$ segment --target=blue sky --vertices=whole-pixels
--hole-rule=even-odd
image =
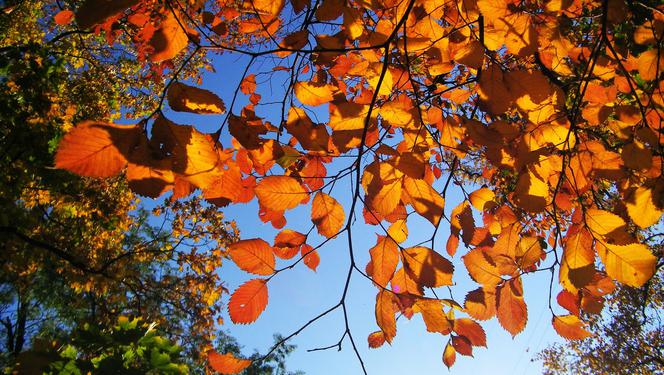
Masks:
[[[273,344],[272,334],[277,332],[287,336],[312,318],[338,302],[342,292],[349,262],[349,256],[346,233],[319,249],[321,261],[316,274],[300,262],[294,269],[282,272],[269,282],[269,306],[255,323],[250,325],[234,325],[226,315],[224,329],[237,338],[249,355],[254,348],[263,353]],[[374,306],[377,289],[358,273],[354,272],[347,301],[350,328],[369,374],[449,373],[441,360],[444,347],[449,337],[427,332],[419,315],[410,320],[398,319],[397,335],[392,344],[369,350],[366,339],[368,334],[378,329],[374,316]],[[493,319],[482,324],[487,334],[488,349],[474,347],[474,358],[457,355],[457,361],[450,374],[533,374],[541,372],[541,364],[530,362],[534,355],[550,343],[560,340],[553,330],[547,302],[549,290],[549,271],[524,276],[524,293],[528,308],[528,323],[524,331],[514,339]],[[312,352],[306,350],[335,344],[344,332],[342,311],[338,309],[310,326],[291,341],[299,347],[288,360],[289,370],[302,370],[309,374],[359,374],[361,369],[348,340],[344,340],[341,352],[334,349]],[[233,91],[238,84],[248,59],[226,53],[215,60],[215,73],[205,74],[202,87],[214,91],[225,101],[229,111]],[[237,222],[243,238],[262,238],[272,243],[277,231],[271,225],[260,222],[256,202],[231,206],[224,210],[226,217]],[[358,218],[353,228],[354,247],[358,266],[363,270],[369,259],[368,249],[374,246],[380,228],[365,225],[358,206]],[[462,305],[466,293],[478,287],[468,276],[460,259],[466,250],[461,246],[452,260],[455,266],[453,298]],[[200,131],[215,132],[224,116],[200,116],[167,112],[168,117],[183,124],[195,124]],[[408,219],[409,239],[402,245],[409,246],[429,238],[434,227],[427,221],[412,214]],[[280,95],[284,78],[288,78],[288,73],[278,72],[268,81],[268,76],[258,76],[259,89],[264,102],[271,102],[273,95]],[[252,277],[227,260],[220,271],[222,279],[231,291]],[[306,232],[311,226],[309,205],[287,212],[287,228]],[[337,184],[331,194],[348,209],[351,187],[350,180],[346,179]],[[258,106],[257,114],[277,124],[281,105]],[[436,238],[436,250],[445,255],[444,245],[449,235],[449,225],[443,222]],[[445,210],[447,215],[461,200],[460,194],[452,189],[448,194]],[[253,73],[270,71],[274,63],[256,64]],[[241,93],[233,111],[236,115],[248,100]],[[314,232],[307,242],[316,247],[323,239]],[[231,147],[226,130],[221,140],[225,147]],[[322,106],[317,113],[324,117],[328,106]],[[279,262],[278,267],[291,264],[293,260]],[[273,173],[282,172],[279,166],[274,166]],[[445,289],[440,297],[450,297]]]

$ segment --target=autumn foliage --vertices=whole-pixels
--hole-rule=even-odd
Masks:
[[[124,172],[134,192],[154,198],[170,192],[175,199],[198,193],[216,207],[258,201],[258,219],[282,230],[275,238],[246,238],[228,247],[228,258],[253,277],[231,293],[227,308],[233,323],[253,323],[268,306],[270,279],[300,263],[315,270],[320,260],[318,254],[330,241],[347,248],[350,258],[346,288],[355,273],[376,285],[375,313],[378,330],[367,337],[372,349],[396,338],[396,317],[421,315],[428,331],[450,337],[442,359],[450,367],[458,354],[471,356],[473,347],[487,346],[480,322],[494,317],[513,336],[527,324],[528,308],[523,296],[524,274],[546,270],[562,285],[556,301],[570,314],[552,317],[553,328],[567,340],[587,337],[584,320],[588,314],[599,314],[604,300],[616,282],[639,287],[651,279],[660,256],[650,245],[664,211],[663,146],[664,91],[662,46],[664,7],[654,2],[596,1],[486,1],[381,0],[365,1],[252,0],[203,3],[86,0],[53,16],[63,29],[87,29],[106,37],[110,46],[124,32],[153,79],[167,82],[158,108],[132,126],[91,119],[80,123],[60,142],[54,166],[85,176],[108,177]],[[248,56],[249,62],[229,104],[213,92],[180,81],[179,72],[195,57],[213,58],[219,52]],[[220,126],[212,134],[168,119],[164,102],[173,110],[199,115],[224,114]],[[461,301],[437,297],[436,288],[454,285],[454,273],[465,272],[479,285]],[[240,372],[249,363],[224,354],[210,353],[209,366],[222,373]],[[367,250],[353,247],[353,227],[364,224],[376,227],[376,245]],[[408,223],[417,215],[429,222],[431,236],[410,240]],[[285,213],[302,205],[310,211],[311,223],[288,224]],[[262,88],[270,83],[284,89],[277,94],[278,108],[271,112]],[[369,265],[356,264],[354,255],[365,250],[371,255]],[[445,206],[452,191],[464,198],[458,206]],[[448,226],[450,235],[438,242],[437,231]],[[451,259],[457,257],[466,269],[455,269]],[[345,292],[336,308],[346,312]],[[354,348],[355,342],[348,328],[346,334]],[[258,64],[269,59],[274,67]]]

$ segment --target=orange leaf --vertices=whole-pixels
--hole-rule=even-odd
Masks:
[[[385,341],[385,336],[383,332],[381,331],[378,331],[370,333],[367,339],[369,348],[377,348],[383,345]]]
[[[642,79],[647,81],[654,80],[658,77],[658,73],[664,71],[664,60],[660,54],[661,50],[654,48],[644,52],[640,54],[637,60],[638,71]]]
[[[201,133],[192,126],[175,124],[161,115],[153,124],[151,142],[160,145],[161,151],[172,159],[173,171],[180,174],[190,182],[201,189],[205,189],[221,177],[223,171],[219,168],[221,160],[219,151],[215,146],[215,142],[210,135]]]
[[[136,126],[126,126],[90,121],[84,121],[65,135],[59,145],[55,158],[55,167],[67,170],[82,176],[93,177],[110,177],[119,173],[126,165],[129,152],[139,142],[140,129]]]
[[[316,226],[319,233],[327,238],[330,238],[336,235],[341,229],[345,220],[345,214],[342,206],[332,197],[319,191],[315,196],[312,203],[311,219]]]
[[[407,193],[409,202],[417,212],[431,222],[434,226],[438,224],[443,213],[444,203],[444,199],[431,185],[431,184],[421,179],[414,179],[406,177],[404,182],[405,192]]]
[[[275,238],[273,252],[279,257],[283,259],[289,259],[296,255],[299,251],[300,246],[305,243],[307,237],[303,234],[289,229],[285,229],[279,232]]]
[[[241,240],[229,246],[228,251],[231,258],[242,270],[259,275],[269,275],[274,272],[275,260],[272,248],[267,242],[261,239],[248,239]]]
[[[296,96],[304,105],[313,106],[317,106],[332,101],[334,86],[329,84],[319,84],[311,82],[297,82],[294,86],[294,91]]]
[[[393,292],[400,294],[407,293],[415,295],[423,295],[423,287],[420,285],[401,267],[394,274],[394,275],[390,281]]]
[[[575,232],[568,231],[564,244],[563,260],[569,268],[576,269],[584,267],[593,264],[595,260],[595,252],[593,248],[593,239],[591,233],[583,227]]]
[[[211,351],[207,353],[208,357],[208,363],[213,370],[219,373],[224,374],[237,374],[241,372],[245,369],[250,365],[252,361],[247,359],[238,359],[231,353],[220,354],[215,351]]]
[[[275,211],[284,211],[295,207],[308,197],[308,193],[297,180],[291,177],[283,176],[269,176],[262,179],[257,185],[255,189],[255,193],[260,204],[270,210]]]
[[[417,299],[413,307],[413,311],[421,313],[428,332],[436,332],[445,335],[450,333],[452,329],[452,325],[451,323],[443,311],[443,306],[441,301],[421,298],[422,299]]]
[[[308,267],[315,272],[320,262],[320,258],[318,252],[309,245],[305,244],[301,246],[301,254],[304,258],[303,259],[304,264]]]
[[[591,333],[584,329],[585,324],[576,316],[572,315],[566,315],[564,316],[553,316],[552,321],[553,327],[560,336],[569,340],[580,340],[591,336]]]
[[[59,25],[67,25],[67,24],[71,23],[74,17],[74,12],[70,10],[61,10],[61,11],[57,13],[54,17],[55,23]]]
[[[295,107],[291,107],[288,114],[288,119],[286,123],[286,129],[289,134],[293,135],[304,149],[310,151],[328,151],[329,135],[325,126],[318,124],[314,124],[304,111],[303,109]]]
[[[228,310],[232,321],[237,324],[248,324],[254,322],[266,308],[268,301],[268,296],[267,281],[263,279],[253,279],[246,282],[232,293],[228,306]]]
[[[524,301],[521,279],[521,277],[510,280],[497,288],[497,296],[496,300],[497,306],[497,314],[498,320],[502,327],[506,329],[513,337],[524,329],[527,322],[527,307]]]
[[[176,18],[172,12],[168,12],[166,16],[162,21],[159,28],[154,33],[149,43],[153,50],[150,56],[150,60],[155,63],[158,63],[165,60],[169,60],[175,57],[188,45],[189,41],[188,35],[180,24],[180,22],[184,23],[184,18]]]
[[[476,322],[470,319],[466,318],[461,318],[453,320],[453,330],[458,334],[468,339],[470,343],[474,346],[481,346],[486,347],[486,335],[482,327]]]
[[[225,106],[222,100],[215,94],[210,91],[191,86],[179,82],[175,82],[169,87],[167,96],[169,105],[174,111],[195,113],[202,114],[221,114],[225,112]]]
[[[376,322],[384,334],[386,342],[390,343],[396,334],[396,328],[395,309],[393,301],[394,295],[390,292],[383,289],[377,293],[375,310],[376,318]]]
[[[475,281],[480,284],[490,286],[494,286],[503,280],[501,279],[500,273],[495,263],[487,253],[483,249],[478,247],[470,251],[465,255],[462,258],[470,276]]]
[[[479,320],[488,320],[496,314],[496,299],[494,289],[486,290],[482,287],[479,288],[468,293],[465,300],[464,305],[465,311],[472,317]]]
[[[439,287],[445,285],[453,285],[452,276],[454,268],[451,262],[436,252],[426,247],[413,247],[404,250],[403,254],[406,270],[418,284],[427,287]]]
[[[240,85],[240,89],[244,94],[249,95],[253,94],[255,92],[256,88],[256,84],[255,75],[253,74],[248,74],[242,81]]]

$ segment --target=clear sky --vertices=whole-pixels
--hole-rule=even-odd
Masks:
[[[226,314],[223,329],[227,330],[243,344],[248,355],[254,348],[264,354],[273,343],[272,334],[278,332],[285,336],[295,331],[312,318],[338,302],[342,292],[349,262],[346,233],[319,249],[321,261],[316,274],[300,262],[294,269],[280,273],[269,282],[269,306],[253,325],[234,325]],[[419,315],[410,320],[400,318],[397,325],[397,335],[392,344],[376,349],[368,349],[367,334],[377,330],[374,314],[376,288],[358,273],[354,272],[347,300],[351,330],[369,374],[398,374],[449,373],[441,360],[444,347],[449,337],[427,332]],[[541,372],[541,364],[531,360],[537,352],[553,342],[560,340],[551,327],[551,315],[547,304],[550,274],[546,271],[524,276],[524,293],[528,308],[528,323],[524,331],[513,339],[494,319],[481,323],[487,334],[488,349],[474,348],[474,358],[457,355],[457,361],[450,374],[535,374]],[[342,311],[338,309],[310,326],[292,340],[299,347],[288,359],[288,370],[302,370],[309,374],[360,374],[361,369],[348,340],[344,340],[341,352],[334,349],[311,352],[306,350],[335,344],[344,332]],[[247,60],[233,55],[223,55],[215,61],[215,73],[205,74],[202,87],[214,91],[225,101],[229,111],[233,91],[239,82]],[[242,238],[263,238],[271,244],[277,231],[271,225],[260,222],[256,202],[227,207],[224,211],[227,218],[237,221]],[[368,251],[375,243],[380,228],[364,224],[360,206],[357,210],[358,218],[352,230],[358,266],[363,270],[369,259]],[[462,244],[452,260],[455,265],[453,298],[462,305],[467,292],[478,287],[468,276],[460,257],[467,251]],[[167,112],[168,117],[183,124],[195,124],[200,131],[213,132],[217,130],[223,116],[199,116]],[[272,77],[258,75],[259,91],[265,103],[282,92],[282,84],[288,73],[279,72]],[[412,245],[430,237],[434,227],[427,221],[412,214],[407,221],[410,235],[404,246]],[[309,205],[287,212],[287,228],[305,232],[311,227]],[[221,277],[231,291],[253,276],[239,270],[230,260],[221,269]],[[331,194],[348,209],[351,185],[348,179],[335,186]],[[449,225],[443,222],[436,238],[436,250],[446,256],[444,248],[449,232]],[[277,124],[279,106],[258,106],[257,114]],[[459,192],[448,193],[445,211],[448,215],[460,200]],[[269,61],[255,65],[253,72],[270,71],[274,64]],[[246,95],[240,94],[239,100],[232,110],[236,115],[247,101]],[[323,240],[314,230],[307,242],[315,247]],[[222,138],[225,147],[231,147],[227,132]],[[278,268],[292,263],[294,259],[278,263]],[[449,298],[449,293],[441,288],[442,297]],[[275,165],[273,173],[282,173],[281,168]],[[328,107],[322,106],[321,116],[325,116]],[[227,304],[229,296],[223,296]]]

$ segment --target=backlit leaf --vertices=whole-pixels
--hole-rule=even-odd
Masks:
[[[633,243],[625,245],[620,245],[605,243],[598,243],[597,250],[601,260],[605,266],[607,274],[611,277],[627,285],[635,287],[640,287],[654,275],[657,259],[648,248],[646,245],[639,243]]]
[[[320,258],[318,252],[309,245],[305,244],[301,248],[301,254],[304,258],[303,259],[304,264],[309,268],[315,272],[317,268],[320,263]]]
[[[251,360],[245,359],[239,359],[235,357],[232,353],[228,353],[220,354],[215,351],[211,351],[207,353],[208,359],[208,363],[213,370],[219,373],[224,374],[237,374],[241,372],[245,369],[251,364]]]
[[[336,235],[341,229],[344,224],[345,218],[345,214],[342,206],[332,197],[319,191],[315,196],[312,203],[311,219],[316,226],[319,233],[323,236],[330,238]]]
[[[268,296],[267,281],[262,279],[253,279],[246,282],[233,292],[227,307],[232,321],[237,324],[248,324],[254,322],[266,308],[268,301]]]
[[[554,316],[552,319],[552,323],[554,328],[559,335],[569,340],[580,340],[585,338],[591,336],[591,333],[584,329],[584,324],[577,316],[571,315],[566,315],[564,316]]]
[[[398,245],[391,238],[383,236],[378,236],[377,244],[369,250],[370,255],[373,268],[372,277],[374,282],[383,287],[385,287],[392,278],[399,261],[399,254]]]
[[[448,368],[448,369],[453,365],[454,365],[456,358],[456,352],[454,348],[451,343],[450,341],[446,346],[443,353],[443,362]]]
[[[385,341],[385,336],[383,332],[381,331],[378,331],[370,333],[367,339],[368,341],[368,346],[371,348],[377,348],[383,345]]]
[[[494,290],[492,288],[491,290],[481,287],[468,293],[464,303],[464,310],[472,317],[479,320],[487,320],[496,315],[496,299]]]
[[[482,327],[476,322],[471,319],[465,318],[461,318],[453,320],[453,330],[459,335],[464,337],[468,339],[470,343],[474,346],[481,346],[486,347],[486,335]]]
[[[220,114],[225,112],[225,106],[222,100],[215,94],[210,91],[191,86],[179,82],[175,82],[169,87],[167,96],[169,105],[174,111],[198,113],[199,114]]]
[[[452,278],[454,268],[451,262],[436,252],[426,247],[414,247],[403,250],[403,254],[406,270],[413,279],[423,286],[430,287],[439,287],[445,285],[453,285]]]
[[[396,325],[395,312],[396,312],[393,301],[394,295],[390,292],[385,290],[381,290],[377,293],[375,310],[376,318],[376,322],[384,334],[386,342],[390,343],[396,334]]]
[[[443,310],[443,305],[441,301],[421,298],[422,299],[417,299],[413,307],[414,312],[418,312],[422,314],[423,319],[428,332],[435,332],[443,334],[449,334],[452,329],[452,325]]]
[[[409,198],[409,202],[417,212],[428,220],[434,225],[438,225],[443,212],[444,204],[444,199],[429,183],[423,180],[406,177],[404,181],[405,190]]]
[[[291,177],[283,176],[269,176],[262,179],[255,188],[255,192],[260,204],[273,211],[284,211],[298,206],[309,195],[298,181]]]
[[[156,63],[174,58],[187,46],[189,41],[187,34],[180,24],[184,20],[180,20],[174,16],[172,12],[168,12],[166,16],[162,21],[159,28],[154,33],[149,43],[152,48],[152,52],[150,55],[150,60]]]
[[[67,134],[60,143],[55,158],[55,167],[65,169],[83,176],[94,177],[110,177],[119,173],[127,165],[127,158],[131,149],[138,143],[140,131],[137,126],[126,126],[90,121],[84,121]]]
[[[241,240],[231,245],[228,249],[231,259],[244,271],[259,275],[269,275],[274,272],[275,260],[272,248],[267,242],[261,239],[248,239]]]
[[[527,321],[527,308],[523,298],[523,294],[521,278],[516,278],[505,283],[497,288],[496,302],[497,304],[497,314],[498,320],[502,327],[506,330],[514,337],[525,328]]]
[[[333,97],[333,92],[334,86],[327,84],[318,84],[311,82],[297,82],[294,87],[295,96],[305,105],[316,106],[332,101]]]

